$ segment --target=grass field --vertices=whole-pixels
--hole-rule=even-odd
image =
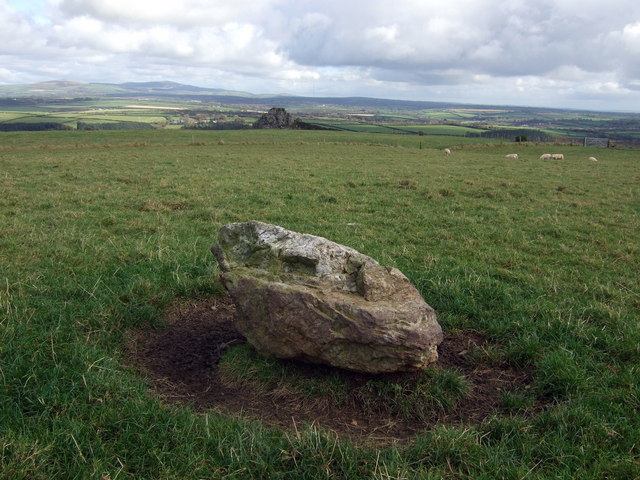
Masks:
[[[281,144],[328,144],[383,145],[408,148],[419,148],[422,144],[425,148],[440,149],[455,146],[463,147],[476,144],[479,139],[440,135],[427,138],[413,135],[383,134],[368,135],[363,132],[338,132],[275,130],[270,129],[256,130],[214,131],[181,129],[168,131],[162,129],[149,131],[139,130],[113,132],[107,131],[93,131],[39,132],[36,143],[30,135],[20,132],[4,132],[0,144],[0,151],[10,149],[36,149],[40,150],[65,148],[96,147],[104,148],[134,146],[183,146],[188,144],[206,146],[213,146],[221,143],[250,145]],[[491,142],[502,142],[498,139],[486,139]]]
[[[343,121],[321,120],[323,121],[314,121],[311,123],[332,127],[343,128],[354,132],[383,134],[388,133],[403,134],[412,134],[421,133],[424,135],[441,135],[453,137],[464,137],[467,132],[479,133],[483,131],[482,129],[450,125],[424,125],[407,123],[406,125],[394,123],[388,124],[378,124],[354,123]],[[473,141],[477,142],[477,138]]]
[[[460,138],[332,132],[250,131],[161,131],[2,133],[0,144],[0,479],[201,479],[295,478],[384,479],[631,479],[640,477],[640,154],[635,150],[502,144],[454,149],[446,158],[440,150]],[[315,425],[300,425],[297,431],[284,431],[210,410],[203,413],[158,397],[124,361],[124,348],[133,330],[162,326],[163,312],[174,301],[222,295],[211,247],[222,224],[255,219],[326,237],[401,269],[435,308],[444,331],[481,334],[492,343],[477,364],[492,362],[529,372],[532,381],[485,420],[464,424],[442,423],[418,433],[412,441],[383,447],[360,444],[335,436]],[[539,154],[562,148],[563,162],[538,161]],[[519,161],[503,158],[518,150]]]
[[[478,133],[482,130],[523,128],[555,134],[569,142],[586,137],[609,137],[617,146],[638,147],[640,123],[636,114],[570,111],[496,106],[450,108],[443,104],[432,104],[431,108],[417,109],[405,104],[387,100],[361,99],[362,105],[354,101],[334,99],[325,103],[317,99],[284,100],[266,97],[256,103],[257,98],[225,97],[203,97],[197,100],[177,94],[173,96],[155,96],[151,94],[117,97],[107,96],[103,87],[98,86],[95,96],[64,97],[37,98],[17,94],[0,99],[0,131],[51,129],[58,125],[64,128],[76,129],[81,121],[81,130],[88,125],[93,128],[147,129],[144,127],[178,129],[184,121],[187,125],[224,114],[229,116],[228,120],[239,118],[248,126],[272,106],[284,101],[290,113],[307,123],[318,124],[354,132],[385,135],[420,133],[428,135],[465,136],[469,132]],[[509,140],[514,140],[517,133],[503,132]],[[531,133],[529,138],[543,138]]]
[[[459,126],[447,125],[427,125],[423,126],[420,125],[416,126],[409,126],[405,128],[413,131],[422,132],[426,135],[440,135],[463,136],[467,133],[478,133],[483,131],[482,129]]]
[[[48,122],[61,124],[75,129],[78,122],[91,123],[132,122],[154,124],[166,123],[167,118],[176,110],[185,108],[184,103],[178,108],[175,103],[169,102],[141,101],[129,99],[120,99],[114,100],[102,99],[98,102],[89,100],[58,104],[54,103],[35,106],[21,106],[6,110],[0,110],[0,123],[8,124],[15,123],[30,124]]]

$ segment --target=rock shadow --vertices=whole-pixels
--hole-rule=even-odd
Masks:
[[[299,373],[312,379],[324,370],[340,376],[352,389],[354,398],[340,404],[304,398],[293,391],[264,392],[245,382],[223,381],[217,364],[228,347],[247,342],[234,326],[235,307],[227,296],[197,300],[179,301],[168,310],[161,326],[133,332],[126,347],[125,362],[144,378],[150,386],[164,401],[188,404],[197,412],[214,410],[223,414],[236,415],[262,422],[265,426],[294,430],[307,423],[358,442],[381,445],[404,441],[438,424],[474,424],[501,410],[505,393],[528,391],[532,379],[529,373],[505,364],[492,365],[472,357],[474,353],[489,345],[488,339],[476,332],[448,332],[439,348],[439,360],[434,368],[451,370],[464,377],[468,387],[466,394],[453,408],[435,410],[432,415],[415,419],[402,418],[390,411],[365,408],[369,403],[362,400],[362,389],[356,389],[373,376],[335,369],[285,361]],[[387,381],[411,382],[418,373],[398,373],[377,376]],[[539,404],[529,407],[529,412],[537,411]]]

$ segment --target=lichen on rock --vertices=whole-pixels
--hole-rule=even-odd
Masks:
[[[275,225],[254,221],[226,225],[220,229],[218,242],[212,249],[222,271],[221,280],[236,305],[238,313],[237,328],[260,353],[324,364],[361,372],[374,373],[422,369],[437,359],[437,347],[443,336],[434,311],[424,300],[406,277],[396,268],[382,266],[373,259],[351,248],[314,235],[293,232]]]

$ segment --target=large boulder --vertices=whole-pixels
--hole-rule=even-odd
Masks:
[[[258,352],[279,357],[325,364],[361,372],[376,373],[422,369],[437,359],[437,347],[444,337],[434,311],[398,269],[384,266],[353,249],[314,235],[296,233],[277,226],[255,221],[225,225],[220,229],[218,242],[212,249],[222,270],[221,279],[237,307],[237,327]]]

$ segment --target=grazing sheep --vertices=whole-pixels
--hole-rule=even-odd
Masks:
[[[551,159],[552,155],[548,153],[544,154],[539,157],[540,160],[544,160]]]
[[[512,153],[514,154],[509,154],[505,155],[505,159],[506,158],[518,159],[519,157],[520,156],[516,153]]]
[[[564,155],[562,154],[552,154],[551,157],[552,159],[557,160],[564,160]]]
[[[449,148],[445,148],[443,151],[445,155],[449,155],[451,154],[451,150]]]
[[[593,157],[589,157],[590,162],[591,161],[595,161],[596,162],[598,161],[597,158],[592,156]]]

